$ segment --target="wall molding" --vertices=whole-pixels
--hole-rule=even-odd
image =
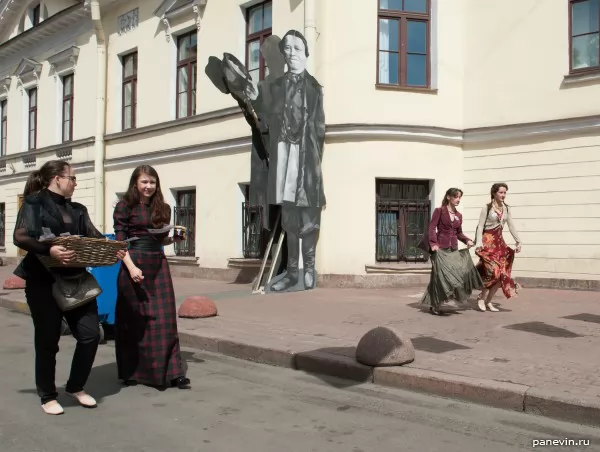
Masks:
[[[105,163],[105,168],[110,169],[114,169],[122,167],[129,167],[144,164],[163,163],[172,160],[180,160],[196,156],[213,155],[222,155],[249,151],[251,147],[251,137],[248,136],[197,145],[187,146],[123,157],[107,159]]]
[[[222,109],[187,117],[137,128],[109,134],[105,135],[104,139],[105,143],[123,138],[131,137],[140,135],[184,126],[192,124],[200,124],[211,121],[225,119],[231,117],[243,117],[239,107],[232,107],[228,108]]]

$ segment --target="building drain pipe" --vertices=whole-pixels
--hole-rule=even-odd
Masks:
[[[316,76],[316,65],[317,59],[316,57],[317,53],[316,48],[317,32],[316,19],[317,21],[316,0],[304,0],[304,35],[307,41],[310,56],[307,61],[307,66],[308,72],[314,76]]]
[[[100,7],[98,0],[91,0],[89,4],[91,8],[91,15],[93,23],[97,46],[97,69],[96,120],[94,150],[94,198],[95,196],[94,221],[95,225],[101,232],[106,232],[105,217],[105,172],[104,168],[105,158],[105,148],[104,137],[106,129],[106,94],[107,72],[107,46],[105,33],[103,28]]]

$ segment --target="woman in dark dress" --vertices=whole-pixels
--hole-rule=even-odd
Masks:
[[[161,388],[170,387],[189,388],[190,381],[185,375],[184,365],[181,358],[177,326],[176,302],[168,263],[162,248],[184,238],[184,236],[168,237],[168,232],[153,235],[148,229],[160,229],[170,224],[171,208],[164,201],[157,172],[150,166],[144,165],[134,169],[127,193],[115,208],[113,217],[116,240],[138,239],[130,242],[130,247],[121,267],[118,278],[118,295],[116,309],[116,354],[119,378],[127,385],[143,384]]]
[[[458,251],[458,244],[459,240],[471,248],[475,244],[462,232],[462,216],[457,209],[463,194],[462,190],[455,188],[450,188],[446,193],[441,207],[434,210],[428,231],[429,244],[431,251],[432,268],[430,282],[421,302],[430,306],[430,312],[435,315],[442,315],[441,306],[449,300],[454,299],[459,302],[466,301],[474,289],[480,289],[484,286],[481,278],[474,265],[468,249]]]
[[[35,330],[35,381],[44,412],[53,415],[63,414],[64,410],[58,402],[55,381],[56,360],[63,316],[66,320],[77,342],[71,368],[70,376],[65,388],[66,394],[76,399],[80,405],[91,408],[96,406],[96,401],[83,390],[90,374],[97,350],[100,336],[98,310],[96,300],[64,313],[60,310],[52,294],[52,286],[55,280],[54,276],[73,276],[87,270],[83,268],[56,267],[48,270],[36,255],[51,256],[65,264],[75,257],[74,253],[61,246],[51,246],[38,240],[44,233],[43,228],[49,229],[56,237],[64,233],[99,238],[104,237],[91,223],[86,207],[70,200],[77,184],[73,169],[68,163],[61,161],[49,161],[38,170],[31,173],[25,187],[23,204],[19,211],[13,236],[14,244],[28,253],[13,273],[25,280],[25,293]],[[125,253],[120,251],[116,257],[123,258]]]

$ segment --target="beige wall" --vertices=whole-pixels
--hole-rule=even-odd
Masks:
[[[600,96],[600,84],[596,82],[576,85],[564,85],[564,76],[569,73],[568,1],[512,0],[498,2],[493,0],[470,1],[466,23],[466,33],[469,38],[465,42],[466,65],[464,83],[465,88],[464,107],[466,128],[549,120],[598,114],[598,100]]]
[[[317,80],[323,85],[327,124],[381,124],[377,131],[345,133],[330,127],[323,162],[327,207],[323,215],[317,262],[319,273],[362,274],[375,260],[375,178],[434,180],[431,206],[438,206],[447,187],[462,186],[466,193],[460,208],[465,214],[464,233],[473,237],[479,211],[488,198],[489,185],[496,181],[506,181],[510,188],[508,200],[525,246],[515,262],[515,275],[548,278],[600,279],[600,212],[597,208],[600,140],[597,133],[562,132],[542,140],[518,139],[508,130],[502,139],[511,141],[470,144],[468,129],[598,114],[599,82],[565,84],[564,76],[568,73],[567,2],[530,0],[432,0],[432,90],[415,92],[376,88],[377,0],[317,0],[317,44],[311,51]],[[250,180],[249,128],[242,117],[230,115],[211,120],[193,120],[164,124],[175,119],[176,36],[197,28],[192,10],[170,21],[170,40],[164,23],[153,14],[161,0],[127,1],[112,3],[102,10],[108,45],[105,230],[112,232],[112,215],[117,193],[124,192],[134,166],[148,162],[158,170],[167,201],[174,206],[176,190],[197,189],[196,254],[202,267],[226,268],[228,258],[241,257],[241,184]],[[229,52],[245,60],[244,0],[209,0],[202,10],[198,39],[197,115],[237,106],[230,97],[220,93],[203,73],[209,57]],[[75,78],[75,140],[94,136],[97,71],[95,39],[90,29],[75,40],[80,49]],[[60,143],[60,84],[49,73],[48,57],[71,44],[65,41],[55,48],[29,57],[44,63],[39,87],[38,148]],[[134,50],[138,52],[137,128],[143,129],[121,133],[121,56]],[[13,79],[8,98],[8,154],[23,152],[26,146],[25,100]],[[18,156],[8,162],[7,171],[0,174],[0,202],[7,202],[7,231],[12,229],[17,195],[28,171]],[[302,0],[273,1],[273,33],[281,36],[290,28],[304,31],[304,8]],[[74,148],[72,162],[85,168],[80,173],[76,199],[93,208],[93,143]],[[120,35],[117,29],[119,16],[139,7],[139,27]],[[47,2],[50,15],[74,3],[70,0]],[[49,151],[38,158],[38,166],[57,155]],[[429,127],[424,132],[405,131],[404,125]],[[0,76],[15,71],[0,64]],[[467,140],[463,146],[460,136],[465,128]]]
[[[317,267],[318,272],[325,274],[365,274],[365,265],[375,264],[376,200],[376,178],[434,180],[432,192],[432,208],[441,201],[448,187],[462,185],[462,159],[460,147],[424,143],[384,141],[345,141],[339,142],[330,142],[326,144],[323,166],[327,205],[322,214],[322,230],[320,234]]]
[[[514,269],[517,275],[537,278],[600,279],[600,176],[600,161],[598,155],[600,148],[600,135],[549,141],[541,141],[518,145],[500,145],[490,146],[485,149],[473,148],[464,150],[465,208],[465,230],[474,231],[481,208],[489,201],[489,190],[493,182],[505,182],[509,187],[507,200],[523,243],[523,252],[517,256]],[[510,246],[515,243],[513,239],[506,230],[505,237]]]
[[[71,69],[60,74],[56,80],[47,58],[65,49],[67,45],[63,44],[41,54],[28,55],[27,57],[43,64],[38,87],[37,134],[37,149],[62,143],[62,99],[63,95],[62,76],[72,73]],[[89,107],[95,105],[96,96],[95,87],[97,78],[95,38],[89,32],[76,38],[74,44],[80,48],[79,56],[75,67],[74,86],[74,107],[73,139],[77,140],[93,136],[95,129],[95,110]],[[9,93],[6,98],[8,114],[7,153],[12,154],[28,151],[28,140],[27,136],[29,99],[27,91],[36,86],[35,82],[25,84],[24,91],[16,78],[12,77]],[[17,67],[3,68],[7,74],[13,74]]]
[[[377,50],[377,28],[378,22],[376,1],[364,1],[364,7],[347,7],[345,0],[330,0],[319,3],[322,15],[319,19],[319,53],[317,57],[318,78],[325,90],[327,122],[331,124],[348,123],[370,123],[424,125],[455,128],[463,128],[463,85],[465,37],[463,31],[465,19],[466,0],[449,1],[433,0],[433,17],[438,26],[433,28],[432,49],[437,56],[432,59],[432,78],[434,90],[427,92],[413,92],[376,88]]]

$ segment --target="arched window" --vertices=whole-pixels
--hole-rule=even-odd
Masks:
[[[19,33],[23,32],[38,25],[43,21],[46,20],[48,15],[47,8],[43,3],[38,1],[34,1],[29,5],[24,13],[22,18],[19,24]]]

